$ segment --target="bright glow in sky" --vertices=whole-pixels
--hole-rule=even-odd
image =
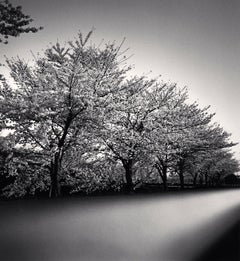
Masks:
[[[240,94],[239,80],[240,74],[240,0],[234,0],[120,0],[40,0],[12,0],[13,5],[22,5],[25,13],[31,15],[35,20],[36,25],[44,26],[44,29],[36,34],[27,34],[15,39],[10,39],[9,45],[1,45],[0,54],[0,62],[4,61],[4,55],[9,57],[18,55],[27,59],[31,57],[30,49],[34,53],[41,52],[51,42],[72,40],[79,30],[86,34],[93,26],[96,30],[92,41],[99,43],[103,37],[107,41],[115,40],[119,42],[126,36],[125,46],[130,48],[129,54],[135,54],[129,62],[135,65],[135,73],[140,74],[152,72],[149,76],[162,75],[164,79],[176,82],[181,86],[188,86],[191,99],[198,101],[201,106],[212,105],[211,111],[216,113],[215,120],[221,124],[224,129],[232,134],[232,140],[236,142],[240,141],[240,123],[239,118],[240,106],[239,102]],[[233,149],[237,152],[236,156],[240,159],[240,144]]]

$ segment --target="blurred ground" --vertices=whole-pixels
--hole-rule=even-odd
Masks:
[[[7,261],[109,261],[192,261],[223,260],[229,261],[239,260],[240,241],[239,236],[240,204],[240,189],[220,191],[183,193],[143,195],[73,198],[52,200],[27,200],[5,201],[0,202],[0,222],[1,226],[0,243],[0,261]]]

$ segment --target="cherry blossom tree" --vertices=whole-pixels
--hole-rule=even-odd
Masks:
[[[207,113],[207,108],[200,109],[196,103],[189,104],[188,100],[187,89],[180,89],[172,99],[170,103],[155,117],[153,130],[150,134],[150,144],[153,162],[151,163],[154,165],[162,179],[164,189],[167,190],[168,185],[167,182],[168,172],[173,169],[178,161],[181,159],[181,153],[197,142],[196,131],[209,123],[213,115]]]
[[[118,161],[121,163],[125,171],[126,191],[128,193],[132,192],[134,188],[133,175],[136,164],[148,155],[147,145],[148,143],[148,133],[152,131],[154,113],[164,107],[169,101],[174,94],[175,88],[175,84],[168,84],[154,80],[149,80],[144,77],[134,77],[123,84],[117,96],[112,97],[112,101],[106,108],[106,112],[99,131],[99,138],[103,141],[107,151]]]
[[[219,125],[212,123],[212,121],[214,114],[209,113],[209,107],[201,108],[199,106],[196,102],[189,104],[187,90],[179,90],[178,95],[174,96],[169,104],[155,116],[154,125],[150,134],[150,146],[149,150],[152,154],[152,162],[162,179],[164,189],[167,190],[168,187],[167,180],[169,172],[174,170],[179,177],[181,188],[184,188],[184,182],[186,163],[189,158],[194,158],[194,155],[200,152],[207,152],[210,154],[220,149],[230,147],[236,145],[229,140],[229,134],[224,131]]]
[[[186,168],[186,164],[188,160],[188,158],[192,158],[200,152],[207,153],[209,157],[214,154],[218,151],[225,148],[229,148],[237,144],[230,141],[230,134],[224,131],[219,125],[214,123],[212,125],[210,122],[206,125],[202,125],[200,128],[194,129],[191,135],[190,143],[186,143],[186,146],[180,146],[177,155],[178,159],[175,165],[175,170],[179,177],[180,181],[181,188],[184,188],[184,176]]]
[[[239,170],[239,165],[238,161],[234,158],[234,154],[228,149],[217,149],[219,150],[207,151],[203,151],[195,154],[193,158],[188,158],[186,162],[186,170],[192,177],[193,181],[193,185],[196,186],[198,181],[203,186],[220,186],[224,183],[224,179],[227,175],[236,174]]]
[[[8,59],[7,63],[16,86],[11,86],[5,81],[2,82],[2,86],[0,92],[1,101],[0,110],[1,119],[7,128],[14,130],[15,139],[18,145],[31,147],[31,149],[43,154],[49,162],[51,184],[50,197],[56,197],[60,195],[60,184],[62,179],[61,164],[65,153],[74,143],[77,139],[81,139],[81,131],[87,126],[94,125],[94,121],[97,120],[101,106],[105,106],[109,96],[115,91],[123,80],[125,75],[129,68],[119,65],[125,61],[124,51],[120,51],[121,47],[114,44],[107,44],[102,48],[87,44],[92,32],[91,30],[85,38],[79,33],[78,38],[63,47],[58,43],[49,48],[45,51],[44,56],[35,58],[34,63],[28,63],[19,58],[15,59]]]

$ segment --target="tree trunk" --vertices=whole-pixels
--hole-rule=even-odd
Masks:
[[[58,143],[57,151],[55,153],[52,160],[51,165],[51,174],[50,172],[51,180],[51,186],[49,194],[49,197],[53,198],[55,197],[59,197],[61,194],[61,189],[59,179],[59,172],[61,167],[61,163],[63,155],[63,149],[68,132],[70,126],[73,120],[73,115],[71,109],[66,119],[64,128],[63,133]]]
[[[168,190],[167,177],[167,166],[164,165],[162,171],[162,177],[161,175],[162,178],[164,191],[167,191]]]
[[[196,173],[193,178],[193,186],[196,187],[197,183],[197,181],[198,173]]]
[[[128,194],[132,193],[134,190],[132,178],[132,173],[133,175],[132,170],[132,160],[129,160],[123,164],[125,170],[126,184],[126,191],[124,191]]]
[[[59,181],[59,177],[60,161],[60,153],[58,152],[56,152],[52,160],[51,165],[50,175],[51,179],[51,185],[49,193],[49,197],[51,198],[55,198],[60,196],[61,194],[61,190]]]
[[[167,167],[166,165],[162,165],[161,169],[160,167],[157,167],[157,169],[161,177],[163,183],[163,187],[164,191],[167,191],[168,190],[167,177]]]
[[[208,187],[209,183],[208,179],[208,175],[207,171],[204,175],[205,181],[205,187]]]
[[[180,182],[180,188],[183,189],[184,189],[185,186],[184,181],[184,177],[183,173],[180,172],[179,174]]]
[[[184,161],[181,160],[179,163],[179,171],[178,171],[180,182],[180,188],[183,189],[184,189],[185,186],[184,181]]]

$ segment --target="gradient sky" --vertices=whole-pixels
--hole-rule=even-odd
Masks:
[[[4,55],[9,57],[18,55],[27,59],[31,57],[30,49],[35,53],[40,52],[45,49],[50,42],[63,42],[73,39],[79,30],[86,34],[92,27],[96,28],[93,41],[98,44],[103,38],[107,41],[115,40],[119,42],[126,36],[125,46],[130,48],[129,54],[135,54],[128,62],[136,65],[134,73],[141,74],[151,72],[150,76],[162,75],[164,79],[176,82],[181,86],[188,86],[191,99],[199,101],[200,106],[211,105],[211,111],[216,112],[215,121],[219,122],[224,129],[232,134],[232,141],[240,142],[240,123],[239,119],[240,105],[239,101],[240,95],[240,1],[236,0],[64,0],[10,0],[15,5],[22,5],[25,13],[31,15],[37,25],[44,26],[44,29],[36,34],[27,34],[15,39],[10,39],[9,44],[0,46],[0,61],[4,61]],[[236,153],[237,158],[240,159],[240,144],[233,149]]]

